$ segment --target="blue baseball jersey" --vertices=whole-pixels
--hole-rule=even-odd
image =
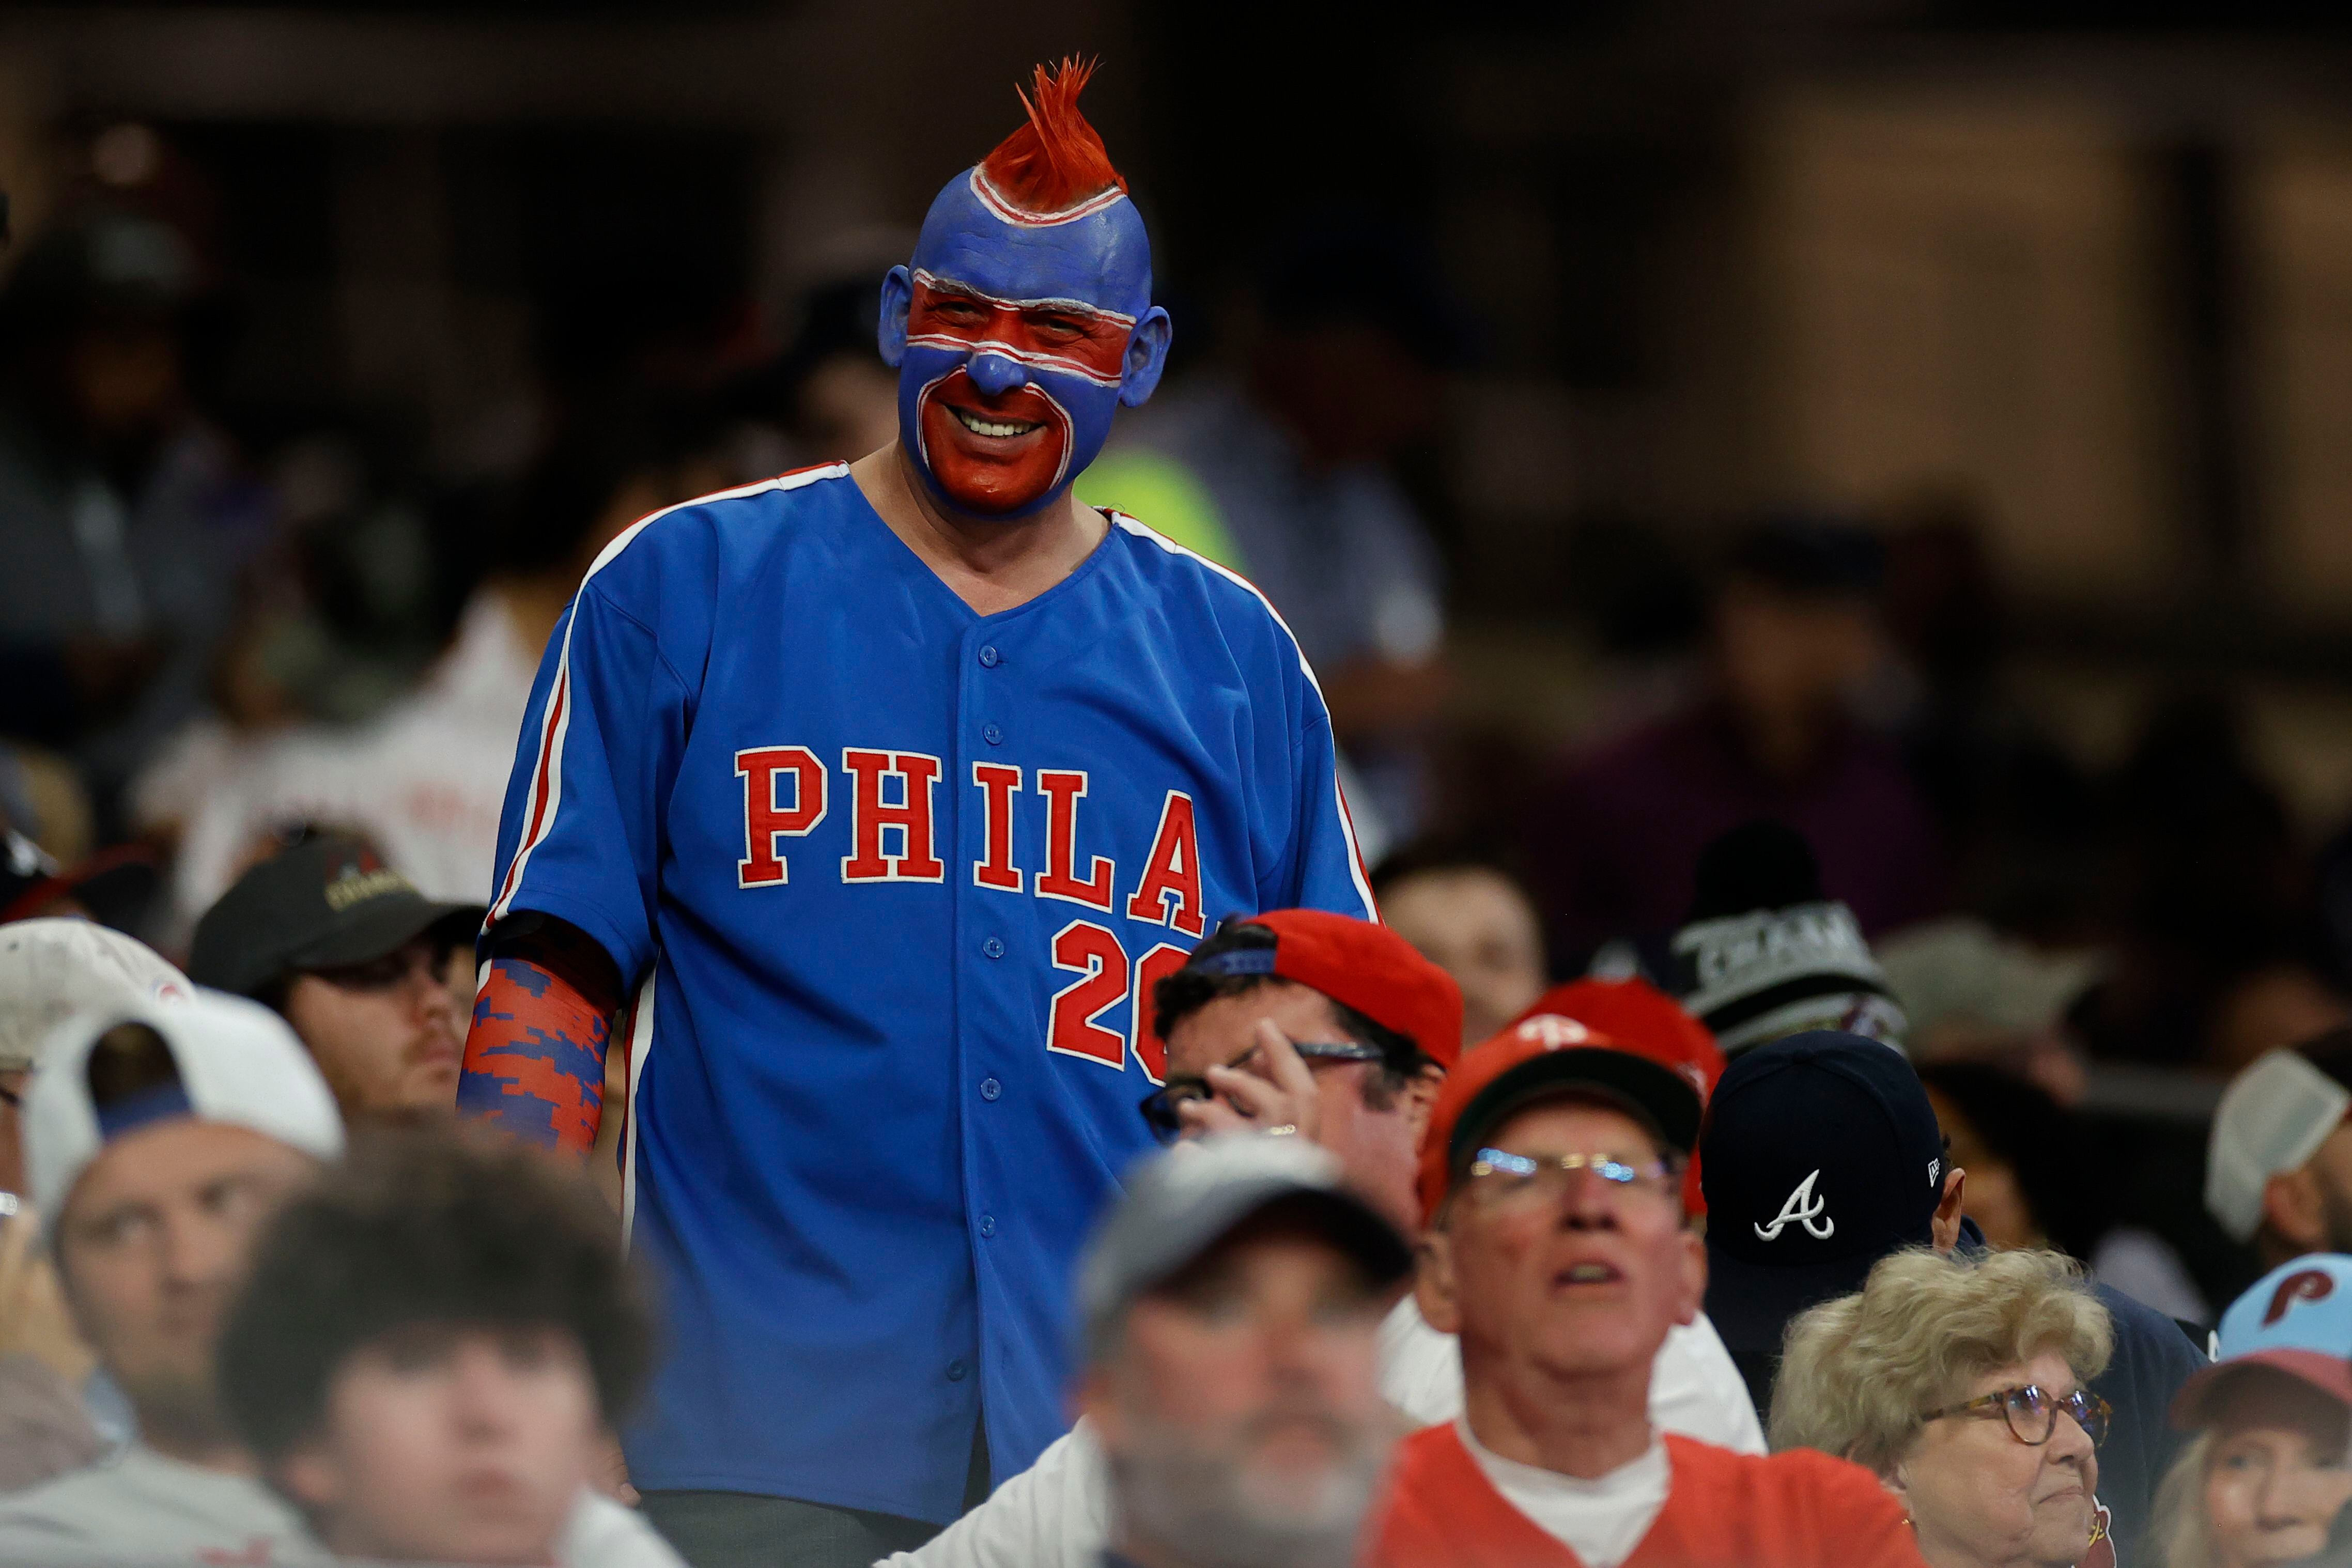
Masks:
[[[1070,1285],[1080,1246],[1124,1167],[1152,1142],[1137,1107],[1164,1071],[1148,996],[1223,915],[1298,905],[1372,914],[1336,777],[1328,714],[1293,637],[1253,587],[1124,517],[1066,580],[1011,612],[976,614],[896,537],[838,464],[691,502],[639,522],[598,559],[551,642],[535,683],[501,827],[493,919],[539,910],[593,936],[635,987],[623,1162],[625,1224],[663,1289],[663,1360],[625,1446],[636,1486],[755,1491],[945,1522],[958,1513],[982,1412],[995,1477],[1016,1474],[1066,1427]]]

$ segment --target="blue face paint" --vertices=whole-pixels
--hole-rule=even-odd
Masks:
[[[1024,215],[999,198],[975,169],[951,180],[931,204],[909,267],[894,267],[884,282],[879,340],[883,360],[898,370],[900,440],[935,496],[956,511],[1008,520],[1030,516],[1055,504],[1102,448],[1118,404],[1140,405],[1158,385],[1171,334],[1167,312],[1151,305],[1149,244],[1139,214],[1122,192],[1107,192],[1055,219]]]

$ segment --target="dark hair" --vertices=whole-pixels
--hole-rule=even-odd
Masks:
[[[1994,1159],[2011,1166],[2024,1202],[2053,1246],[2086,1260],[2102,1229],[2091,1194],[2095,1188],[2084,1151],[2085,1129],[2042,1087],[1990,1063],[1963,1061],[1920,1063],[1917,1071],[1922,1082],[1949,1103]]]
[[[1185,966],[1160,979],[1152,993],[1154,1030],[1164,1041],[1183,1020],[1216,1000],[1246,994],[1281,977],[1271,974],[1213,975],[1196,967],[1202,961],[1236,951],[1273,949],[1277,940],[1271,927],[1249,923],[1247,916],[1229,916],[1193,952]],[[1334,998],[1327,997],[1349,1037],[1381,1050],[1380,1071],[1366,1081],[1366,1105],[1376,1111],[1389,1109],[1412,1081],[1433,1062],[1411,1037],[1383,1025]]]
[[[2352,1026],[2339,1025],[2296,1044],[2294,1049],[2339,1084],[2352,1089]]]
[[[657,493],[674,490],[673,474],[694,449],[695,438],[706,429],[700,410],[651,401],[608,397],[570,409],[517,481],[508,489],[477,544],[482,570],[488,573],[539,574],[559,570],[577,571],[585,542],[623,492],[635,481],[650,480]]]
[[[1734,536],[1726,562],[1726,574],[1795,598],[1866,601],[1875,598],[1884,581],[1885,546],[1868,527],[1848,518],[1780,513],[1755,521]]]
[[[605,1422],[616,1422],[639,1391],[651,1360],[651,1317],[639,1286],[621,1254],[615,1218],[587,1185],[534,1148],[440,1130],[379,1131],[340,1168],[288,1205],[268,1228],[216,1351],[221,1393],[234,1424],[261,1459],[273,1464],[322,1425],[331,1380],[352,1354],[414,1325],[554,1327],[571,1333],[587,1360]]]
[[[1694,871],[1695,897],[1686,923],[1690,924],[1760,910],[1777,910],[1825,899],[1817,858],[1808,840],[1800,831],[1781,821],[1756,818],[1727,830],[1704,845]]]
[[[101,1111],[162,1087],[182,1082],[177,1062],[162,1036],[149,1025],[128,1020],[107,1030],[95,1042],[87,1059],[85,1074],[93,1107]]]
[[[1525,879],[1510,856],[1475,839],[1430,836],[1416,839],[1387,852],[1370,871],[1368,881],[1377,899],[1399,883],[1422,874],[1469,872],[1486,872],[1503,879],[1532,904]]]

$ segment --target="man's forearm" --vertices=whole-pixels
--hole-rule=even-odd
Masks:
[[[593,1147],[600,1123],[605,1056],[620,995],[620,977],[600,946],[574,927],[549,920],[525,934],[505,938],[494,934],[488,973],[477,998],[457,1101],[459,1113],[539,1145],[584,1155]]]

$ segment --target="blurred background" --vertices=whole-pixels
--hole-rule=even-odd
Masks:
[[[1087,106],[1149,218],[1178,348],[1169,383],[1080,486],[1251,574],[1290,619],[1328,686],[1370,840],[1437,862],[1496,867],[1528,893],[1554,975],[1681,923],[1706,841],[1754,815],[1798,825],[1903,993],[1914,1057],[1985,1070],[1939,1092],[2039,1205],[2035,1225],[2086,1256],[2116,1234],[2148,1240],[2167,1304],[2199,1317],[2256,1271],[2198,1202],[2205,1117],[2231,1069],[2352,1016],[2352,39],[2297,31],[2295,7],[1899,0],[1776,6],[1458,4],[1398,20],[1125,0],[628,5],[383,3],[12,6],[0,13],[0,172],[12,233],[0,285],[0,806],[11,827],[7,914],[79,903],[173,949],[241,864],[304,823],[359,827],[433,894],[479,898],[530,670],[581,571],[612,533],[656,506],[890,440],[892,381],[872,355],[874,290],[939,187],[1019,122],[1013,87],[1041,58],[1100,55]]]

